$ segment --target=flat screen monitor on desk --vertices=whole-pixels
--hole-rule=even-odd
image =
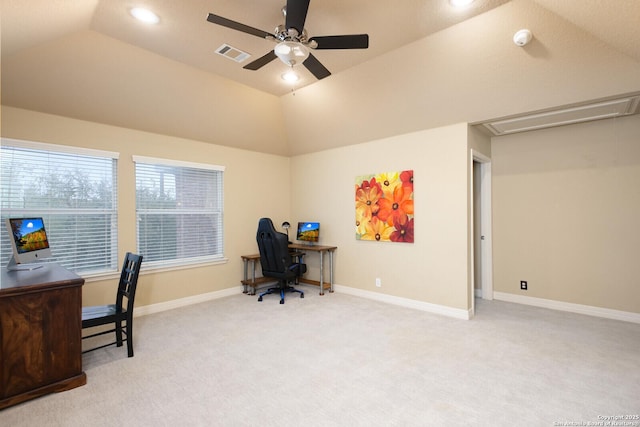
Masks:
[[[298,222],[297,233],[296,240],[311,244],[319,242],[319,234],[320,224],[317,222]]]
[[[43,219],[38,216],[33,218],[12,218],[6,219],[6,225],[12,248],[13,254],[7,266],[7,270],[31,270],[37,268],[42,267],[42,264],[35,264],[34,262],[44,258],[51,257],[51,253]]]

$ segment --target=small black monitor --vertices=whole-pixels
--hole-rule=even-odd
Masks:
[[[43,219],[39,217],[31,218],[12,218],[6,219],[6,224],[13,252],[13,255],[7,267],[10,270],[28,270],[38,268],[42,266],[41,264],[33,264],[35,261],[52,256]]]
[[[319,240],[320,222],[298,222],[297,233],[296,239],[300,241],[311,243],[317,243]]]

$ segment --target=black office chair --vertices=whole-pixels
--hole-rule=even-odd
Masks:
[[[83,340],[115,332],[115,341],[83,351],[83,354],[95,350],[116,344],[119,348],[123,345],[123,341],[127,341],[127,345],[128,357],[133,357],[133,332],[132,327],[134,303],[139,273],[143,257],[132,253],[127,253],[122,268],[116,298],[115,304],[85,307],[82,308],[82,329],[104,325],[113,324],[113,329],[111,329],[86,336],[83,336]],[[123,298],[127,299],[126,306],[124,305]],[[126,337],[123,339],[123,332]]]
[[[304,298],[305,293],[289,285],[290,281],[297,283],[297,278],[306,272],[306,265],[301,262],[304,254],[298,253],[293,254],[289,251],[288,244],[288,239],[286,234],[276,231],[270,218],[260,218],[257,233],[257,242],[260,254],[260,260],[263,276],[278,279],[280,286],[271,288],[259,295],[258,301],[262,301],[264,295],[270,294],[276,291],[280,291],[280,304],[284,304],[285,292],[295,292],[300,293],[300,298]]]

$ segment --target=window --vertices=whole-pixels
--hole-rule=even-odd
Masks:
[[[134,156],[136,175],[137,249],[144,257],[143,268],[170,267],[223,260],[223,179],[224,167],[137,156]]]
[[[76,273],[86,275],[118,271],[117,246],[117,153],[16,140],[2,138],[0,150],[0,203],[2,224],[0,228],[0,262],[5,266],[12,255],[9,238],[4,222],[6,218],[35,216],[43,217],[52,252],[51,260]]]

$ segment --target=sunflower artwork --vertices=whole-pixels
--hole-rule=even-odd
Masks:
[[[414,211],[413,170],[406,170],[399,172],[392,172],[360,176],[356,177],[355,192],[356,230],[356,239],[387,242],[395,242],[414,243]]]

